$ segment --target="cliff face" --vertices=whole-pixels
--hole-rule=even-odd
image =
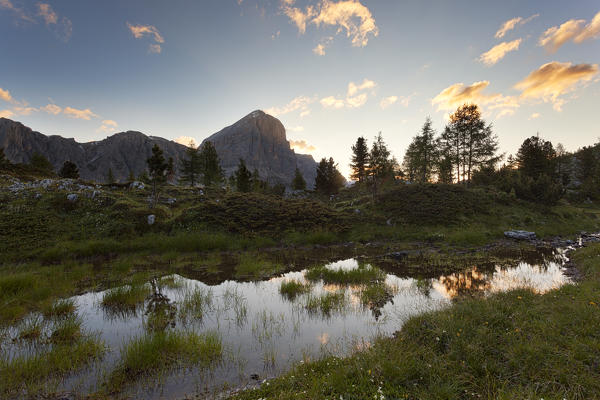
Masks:
[[[225,128],[204,140],[211,141],[214,145],[221,159],[221,165],[227,175],[231,175],[237,168],[240,159],[244,160],[250,170],[257,169],[261,178],[273,183],[282,183],[289,186],[294,177],[296,167],[299,168],[306,181],[309,188],[313,187],[316,174],[316,164],[312,156],[297,154],[291,148],[286,136],[285,128],[279,120],[261,111],[254,111],[234,124]]]
[[[101,141],[81,143],[58,136],[46,136],[12,120],[0,118],[0,144],[9,160],[16,163],[27,163],[36,152],[46,156],[57,171],[67,159],[79,166],[80,175],[83,179],[104,182],[110,168],[116,180],[125,181],[131,172],[136,177],[147,168],[146,160],[151,156],[151,147],[157,143],[163,151],[166,159],[172,157],[178,170],[185,155],[185,146],[163,138],[148,136],[140,132],[130,131],[115,134]],[[279,120],[260,111],[255,111],[237,122],[206,139],[213,142],[221,160],[221,164],[227,176],[233,173],[237,167],[240,158],[244,159],[250,170],[258,169],[261,178],[273,183],[282,183],[289,186],[294,176],[296,166],[300,169],[309,187],[313,186],[316,173],[316,164],[311,155],[298,155],[291,149],[286,137],[285,129]]]

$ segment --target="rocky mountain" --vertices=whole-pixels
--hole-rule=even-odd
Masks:
[[[296,166],[299,168],[309,187],[313,186],[316,175],[316,163],[311,155],[297,154],[291,148],[286,136],[286,131],[282,123],[277,119],[261,111],[257,110],[249,114],[240,120],[205,139],[213,143],[221,160],[221,165],[227,175],[231,175],[237,168],[240,159],[244,160],[250,170],[257,169],[261,177],[272,183],[282,183],[289,185],[294,178]]]
[[[47,157],[57,171],[67,159],[79,166],[80,175],[83,179],[101,182],[106,181],[108,170],[112,169],[113,174],[118,181],[125,181],[131,172],[136,177],[147,168],[146,159],[151,156],[151,147],[156,143],[162,148],[166,158],[172,157],[177,167],[185,156],[185,146],[163,138],[146,135],[140,132],[131,131],[114,134],[101,141],[82,143],[56,135],[50,136],[34,131],[21,123],[0,117],[0,144],[9,160],[15,163],[28,163],[34,153],[39,153]],[[241,120],[206,139],[213,141],[220,157],[223,168],[228,176],[236,169],[240,158],[244,159],[250,170],[257,169],[261,177],[272,183],[281,183],[289,185],[293,178],[296,166],[301,170],[309,186],[313,183],[316,173],[316,164],[311,155],[295,154],[286,138],[285,129],[279,120],[260,111],[255,111]]]

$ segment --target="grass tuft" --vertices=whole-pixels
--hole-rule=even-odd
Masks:
[[[314,267],[308,270],[305,274],[305,278],[311,281],[323,280],[324,283],[328,284],[332,283],[343,284],[356,284],[383,281],[386,275],[381,269],[372,266],[368,264],[362,264],[357,268],[348,270],[342,269],[332,269],[325,266]]]
[[[286,298],[290,300],[294,299],[299,295],[310,292],[311,287],[310,283],[303,283],[296,280],[288,280],[281,283],[279,290],[280,294]]]

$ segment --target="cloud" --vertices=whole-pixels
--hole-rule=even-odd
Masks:
[[[66,42],[69,40],[72,34],[72,23],[69,19],[65,17],[59,18],[58,14],[54,11],[50,5],[45,3],[37,3],[38,11],[37,15],[41,17],[47,26],[62,40]]]
[[[316,149],[316,147],[307,143],[305,140],[289,140],[290,146],[291,148],[295,150],[299,150],[307,152],[314,152]]]
[[[542,115],[539,113],[534,113],[530,115],[529,120],[531,120],[539,118]]]
[[[32,23],[36,23],[36,21],[31,17],[21,8],[14,6],[10,0],[0,0],[0,8],[6,9],[11,11],[12,12],[21,20],[26,21]]]
[[[54,104],[49,104],[45,106],[40,108],[40,110],[47,112],[49,114],[57,115],[61,113],[62,112],[62,108]]]
[[[4,89],[0,88],[0,99],[5,101],[8,102],[12,102],[13,100],[13,99],[9,91]]]
[[[21,106],[17,106],[13,108],[13,110],[14,112],[19,115],[25,115],[25,116],[29,115],[34,112],[36,112],[39,110],[33,107]]]
[[[437,105],[438,110],[450,111],[455,109],[464,104],[472,103],[477,105],[490,111],[497,111],[499,116],[513,115],[515,109],[520,107],[518,99],[513,96],[506,96],[496,93],[492,94],[482,93],[490,85],[490,81],[479,81],[467,86],[462,83],[457,83],[446,88],[435,97],[432,101],[432,105]],[[514,110],[512,112],[505,110]]]
[[[92,118],[97,118],[98,116],[89,109],[90,108],[83,110],[76,109],[68,106],[63,109],[63,114],[64,114],[72,118],[77,119],[89,120]]]
[[[492,66],[502,59],[509,52],[518,50],[521,43],[523,39],[519,39],[509,42],[503,42],[493,47],[488,51],[482,54],[479,59],[481,62],[488,66]]]
[[[553,53],[557,51],[561,46],[570,41],[572,41],[578,44],[588,40],[595,39],[600,37],[600,12],[595,15],[590,23],[586,24],[586,20],[580,19],[578,20],[572,19],[565,22],[559,26],[552,27],[546,30],[539,39],[538,44],[546,49],[548,52]]]
[[[14,114],[12,111],[8,110],[0,110],[0,118],[10,118],[15,115]]]
[[[329,96],[321,99],[320,102],[323,107],[327,108],[340,109],[345,107],[350,108],[357,108],[363,106],[367,101],[368,97],[368,93],[359,93],[376,87],[376,83],[368,79],[364,79],[362,83],[358,84],[351,82],[348,85],[346,97],[345,99],[334,97],[336,96]]]
[[[157,28],[151,25],[133,25],[128,22],[126,24],[128,28],[132,34],[136,39],[141,39],[146,36],[150,36],[155,43],[149,44],[149,52],[151,53],[158,54],[162,52],[162,47],[161,45],[165,42],[164,38],[160,33]]]
[[[291,132],[302,132],[304,131],[304,127],[302,126],[298,126],[294,127],[288,127],[287,130]]]
[[[181,136],[173,140],[176,142],[185,146],[190,146],[191,143],[192,147],[197,148],[198,146],[197,141],[193,138],[189,136]]]
[[[518,25],[523,25],[538,17],[539,15],[538,13],[527,18],[517,17],[509,20],[503,23],[499,30],[496,32],[495,37],[499,39],[505,36],[507,32],[513,30]]]
[[[380,107],[383,109],[385,109],[392,105],[398,101],[398,96],[390,96],[382,99],[380,103]]]
[[[116,121],[110,120],[103,120],[101,125],[96,131],[96,132],[100,132],[109,133],[115,132],[118,125]]]
[[[516,89],[521,91],[521,98],[539,99],[545,102],[552,103],[555,110],[561,111],[565,100],[562,96],[575,90],[579,82],[589,82],[599,71],[598,64],[578,64],[554,62],[550,62],[541,66],[540,68],[530,73],[526,78],[515,85]]]
[[[329,0],[321,0],[317,6],[308,5],[304,10],[294,6],[296,0],[280,0],[281,8],[283,12],[298,29],[300,34],[305,34],[308,24],[313,24],[318,28],[322,26],[330,26],[337,27],[336,34],[345,31],[347,37],[350,38],[352,45],[356,47],[364,47],[368,44],[369,36],[377,37],[379,32],[376,22],[369,9],[358,0],[342,0],[337,2]],[[322,43],[312,50],[317,54],[324,55],[326,44]]]
[[[299,110],[301,111],[300,117],[310,114],[309,105],[315,101],[315,99],[304,96],[298,96],[290,101],[289,103],[282,107],[272,107],[265,110],[266,113],[277,117],[278,116],[290,113]]]

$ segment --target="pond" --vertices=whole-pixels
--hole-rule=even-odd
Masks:
[[[64,303],[73,306],[82,330],[96,336],[107,347],[103,356],[75,374],[54,382],[46,390],[87,394],[111,387],[116,371],[131,373],[119,381],[118,392],[137,398],[182,398],[193,393],[208,397],[231,390],[254,385],[288,370],[296,364],[327,355],[343,356],[368,347],[377,336],[389,336],[402,327],[404,321],[417,314],[446,307],[458,296],[481,295],[518,288],[527,288],[542,293],[568,283],[570,279],[563,274],[564,253],[560,251],[536,265],[518,260],[511,263],[470,267],[460,272],[429,278],[416,278],[377,267],[374,261],[352,258],[298,271],[293,271],[261,281],[247,282],[228,280],[212,285],[177,275],[166,276],[134,287],[128,286],[74,297]],[[132,339],[164,337],[165,332],[193,333],[204,339],[209,338],[218,349],[208,361],[197,358],[187,362],[166,358],[152,369],[132,374],[131,365],[123,362]],[[32,321],[41,321],[42,337],[53,337],[60,321],[47,319],[39,315],[31,315],[19,325],[9,328],[4,334],[1,351],[6,362],[19,358],[24,359],[51,350],[52,340],[32,342],[17,339]]]

